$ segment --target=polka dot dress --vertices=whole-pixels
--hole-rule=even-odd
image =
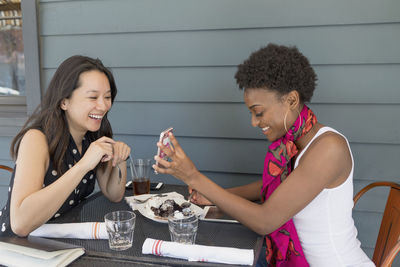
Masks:
[[[79,204],[82,200],[93,192],[95,184],[95,172],[92,170],[87,173],[82,179],[78,186],[74,189],[60,208],[54,215],[53,218],[57,218],[72,208]],[[16,166],[15,167],[10,182],[8,193],[8,199],[6,204],[0,211],[0,236],[7,236],[14,235],[10,226],[10,202],[13,185]],[[74,164],[80,160],[82,156],[81,156],[73,139],[70,135],[70,140],[63,164],[63,169],[66,171],[74,166]],[[56,181],[60,176],[53,164],[53,160],[50,160],[49,167],[45,175],[43,187],[45,187]],[[90,144],[88,136],[85,136],[82,143],[82,154],[83,156]]]

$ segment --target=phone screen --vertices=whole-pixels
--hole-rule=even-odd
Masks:
[[[206,206],[204,209],[206,213],[206,214],[203,220],[213,221],[218,222],[230,222],[237,223],[238,221],[226,214],[216,206]]]
[[[163,183],[161,182],[151,182],[150,185],[150,190],[157,190],[161,189],[161,188],[163,185]]]
[[[173,128],[171,127],[161,132],[159,140],[159,142],[168,147],[172,147],[172,142],[171,144],[168,134],[173,131]],[[162,159],[163,159],[167,156],[159,147],[156,154]],[[157,167],[159,165],[158,160],[156,163]],[[155,172],[156,174],[158,173],[156,172]]]

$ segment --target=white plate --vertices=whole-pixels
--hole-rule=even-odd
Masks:
[[[152,204],[153,205],[157,205],[157,209],[159,207],[158,203],[163,203],[165,200],[170,199],[174,200],[177,204],[181,205],[183,203],[188,201],[186,200],[185,200],[183,196],[175,192],[170,192],[172,193],[167,193],[167,196],[163,197],[155,197],[147,202],[147,203],[140,205],[137,206],[137,209],[141,214],[147,218],[157,222],[164,223],[168,223],[168,219],[167,218],[154,215],[154,213],[151,209]],[[203,209],[196,205],[192,203],[191,204],[190,209],[198,216],[203,216],[204,212]]]

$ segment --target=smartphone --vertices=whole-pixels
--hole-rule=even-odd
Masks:
[[[161,182],[153,182],[151,183],[150,184],[150,190],[154,191],[159,190],[160,190],[163,185],[163,183]]]
[[[208,206],[204,207],[204,212],[205,214],[203,218],[200,219],[207,221],[220,222],[238,223],[238,221],[221,211],[218,207],[214,206]]]
[[[126,189],[132,189],[132,180],[131,180],[127,182],[125,186]]]
[[[163,183],[161,182],[151,182],[150,185],[150,190],[155,191],[160,190],[163,185]],[[125,188],[129,190],[132,190],[132,182],[131,180],[127,182]]]
[[[173,129],[172,127],[169,128],[161,132],[159,140],[160,144],[161,143],[167,147],[173,147],[171,142],[169,138],[169,133],[172,133]],[[168,156],[159,148],[158,147],[157,154],[161,159],[162,159]],[[156,163],[157,166],[159,166],[158,160]],[[156,171],[154,172],[157,174],[158,174]]]

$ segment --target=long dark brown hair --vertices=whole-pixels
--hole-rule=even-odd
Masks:
[[[20,132],[16,135],[11,144],[10,151],[11,157],[15,160],[17,158],[20,144],[23,137],[26,132],[31,129],[39,129],[45,134],[48,144],[50,157],[58,173],[62,174],[64,171],[62,167],[63,160],[68,146],[70,137],[68,125],[64,110],[60,107],[63,99],[70,98],[74,90],[80,86],[80,75],[85,72],[95,70],[102,72],[107,76],[110,85],[112,102],[113,103],[117,90],[113,75],[102,63],[99,59],[93,59],[85,56],[75,55],[63,61],[56,71],[39,106],[38,106],[22,128]],[[112,129],[106,113],[102,120],[101,125],[99,130],[95,132],[88,132],[90,140],[95,140],[103,136],[112,137]]]

